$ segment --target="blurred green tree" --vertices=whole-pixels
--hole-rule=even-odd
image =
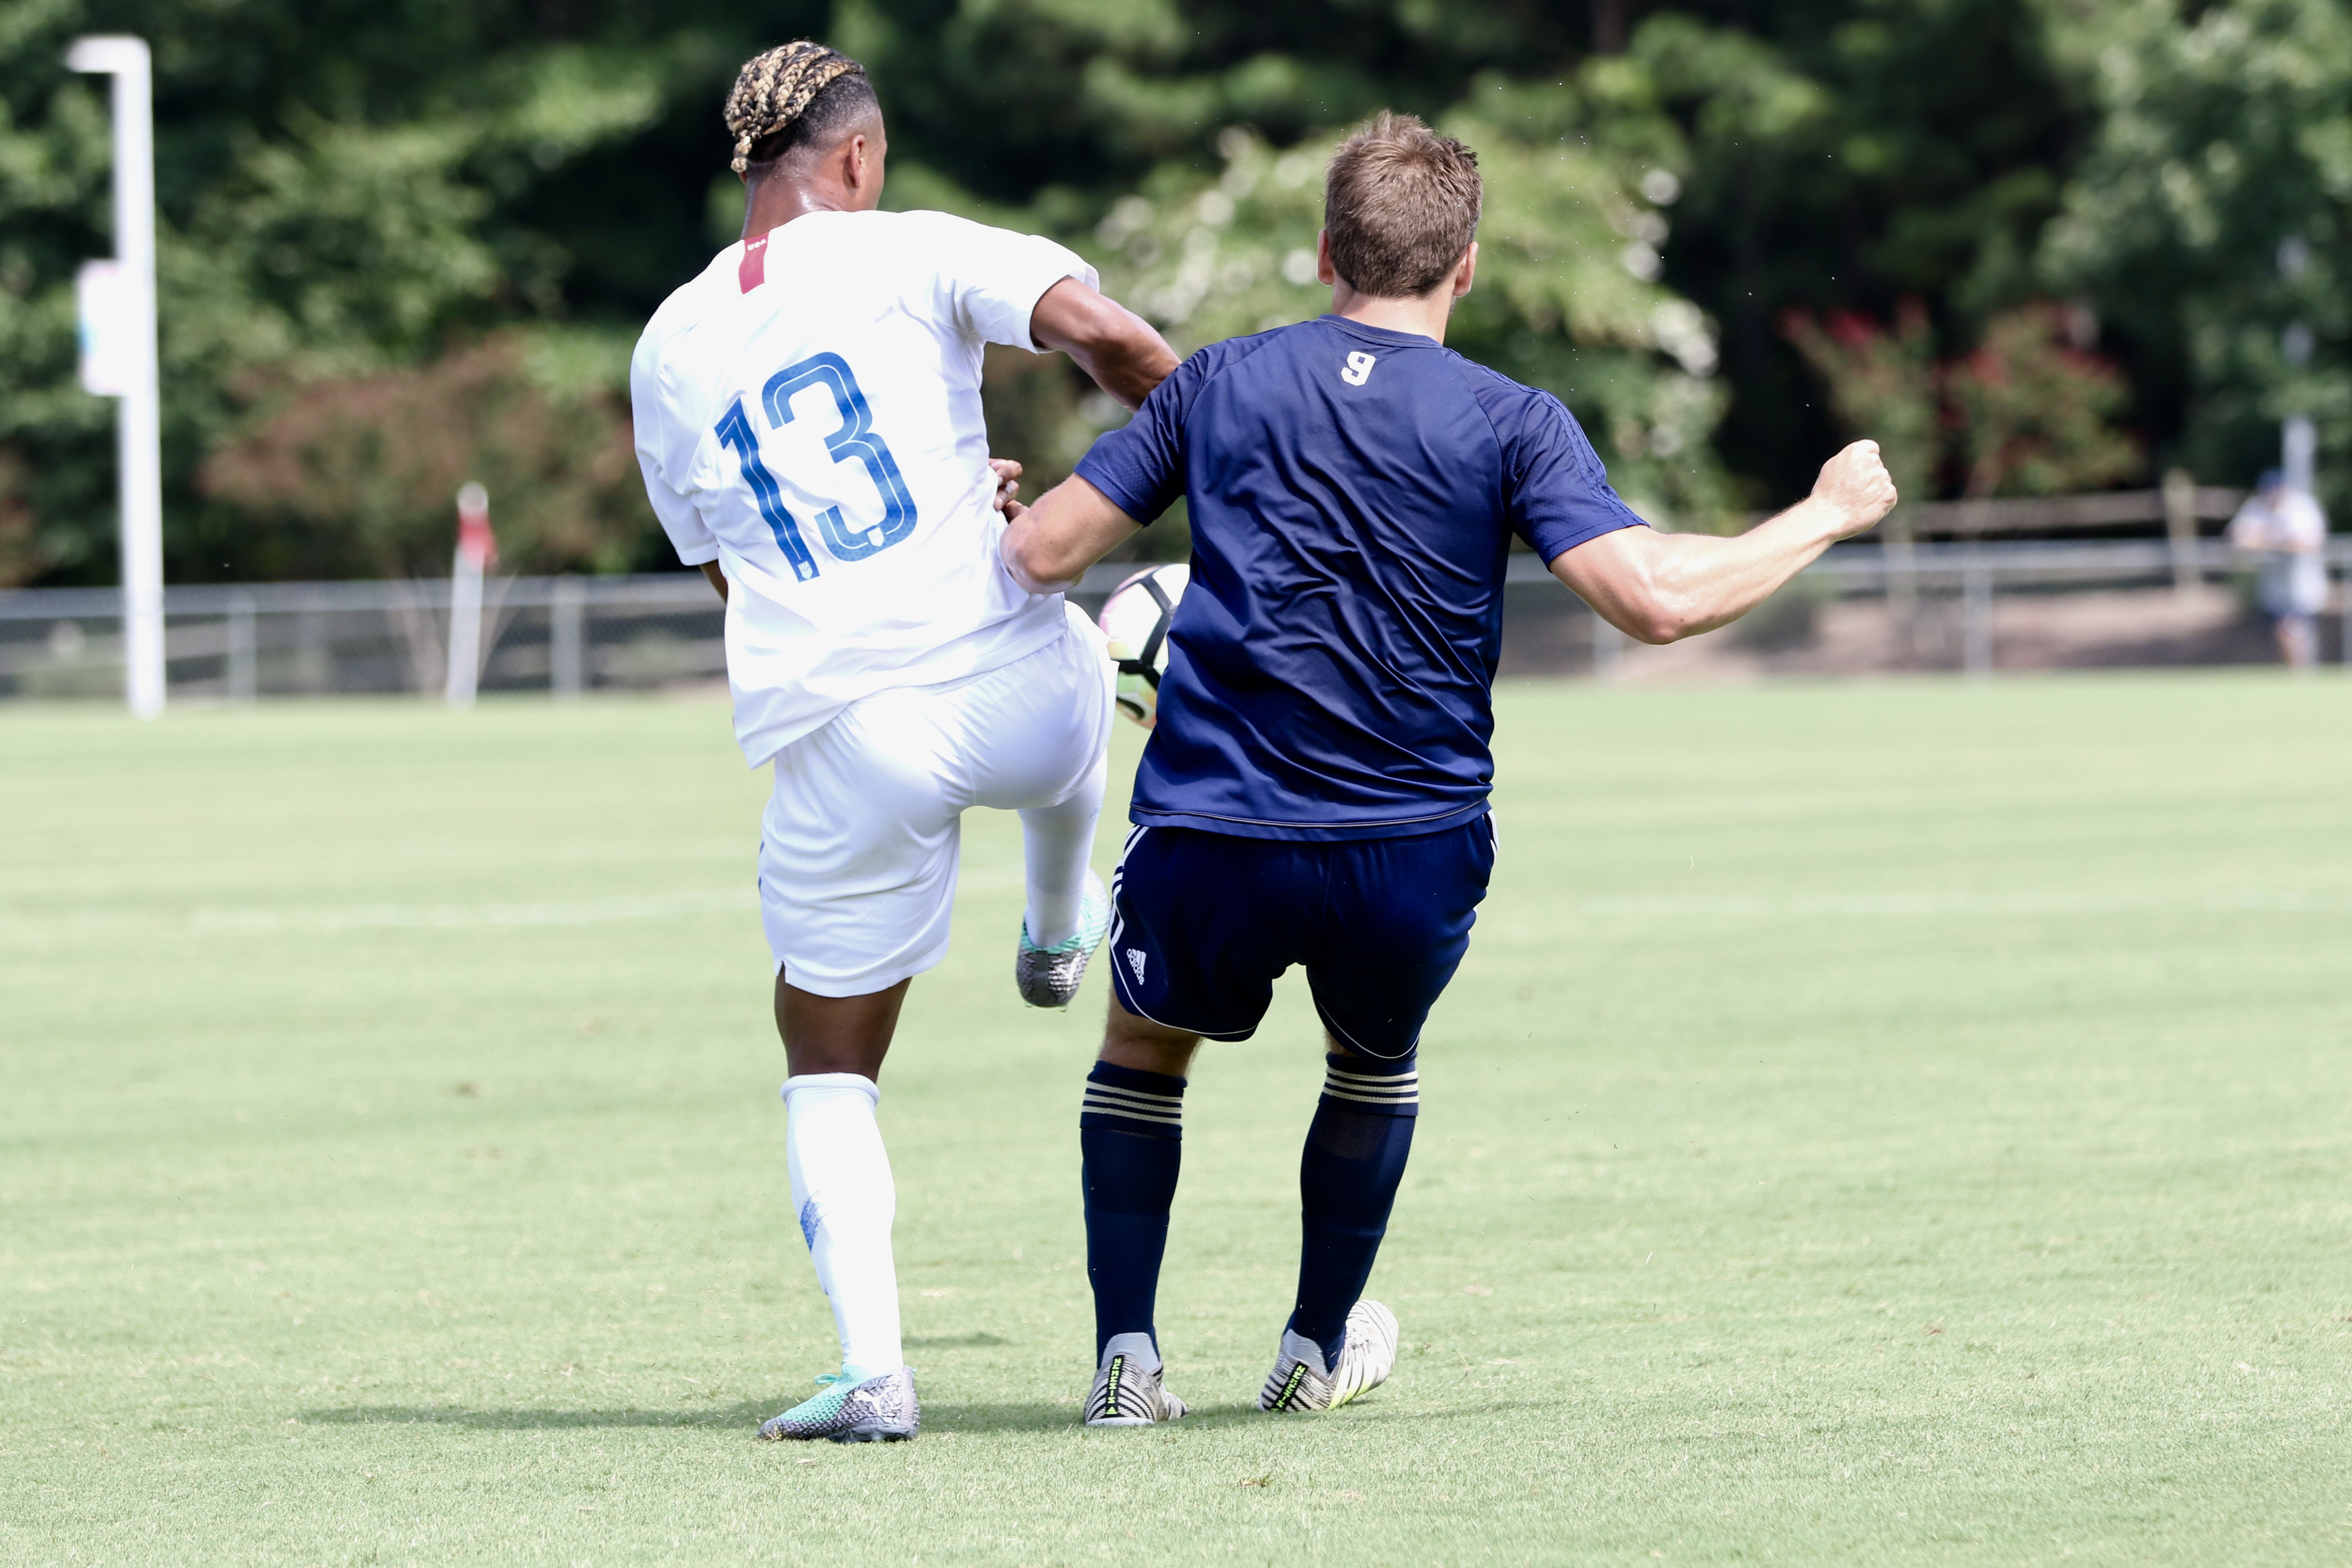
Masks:
[[[502,566],[518,571],[623,568],[637,534],[637,478],[628,418],[618,396],[601,388],[562,384],[534,365],[529,340],[496,336],[425,362],[325,381],[288,378],[252,390],[258,415],[211,452],[196,478],[202,494],[234,506],[262,527],[267,551],[258,568],[274,578],[323,575],[358,563],[375,576],[444,575],[451,557],[454,498],[462,483],[481,481],[493,497],[493,523]]]
[[[1633,30],[1625,63],[1646,73],[1662,105],[1689,134],[1688,176],[1662,277],[1720,323],[1724,379],[1735,391],[1716,446],[1757,507],[1799,498],[1843,433],[1809,366],[1778,329],[1789,311],[1840,309],[1889,321],[1906,299],[1920,300],[1940,342],[1973,342],[1988,319],[2046,291],[2032,268],[2039,237],[2094,119],[2077,68],[2050,47],[2039,0],[1784,0],[1769,7],[1704,0],[1654,15]]]
[[[1458,308],[1447,342],[1472,358],[1558,395],[1584,416],[1620,489],[1645,513],[1668,525],[1708,529],[1734,521],[1730,493],[1706,440],[1722,405],[1712,330],[1698,309],[1654,281],[1665,224],[1660,211],[1680,183],[1655,155],[1680,152],[1672,126],[1660,121],[1652,146],[1596,152],[1545,133],[1589,107],[1574,84],[1529,90],[1488,82],[1439,126],[1477,148],[1486,185],[1478,284]],[[1281,150],[1238,127],[1219,139],[1223,169],[1212,176],[1171,162],[1110,208],[1091,237],[1107,255],[1106,281],[1115,294],[1165,330],[1181,349],[1309,318],[1328,308],[1329,288],[1316,281],[1315,243],[1321,218],[1321,174],[1333,137],[1326,132]]]
[[[2055,494],[2099,489],[2142,471],[2139,443],[2115,423],[2129,404],[2129,387],[2114,364],[2087,352],[2068,325],[2069,311],[2045,301],[1994,316],[1974,352],[1941,363],[1927,311],[1917,301],[1905,301],[1891,330],[1853,312],[1833,311],[1823,321],[1792,310],[1782,330],[1823,381],[1845,436],[1876,439],[1899,491],[1909,501],[1932,500],[1947,491],[1946,472],[1957,472],[1963,495]]]
[[[505,333],[535,393],[583,408],[617,388],[637,325],[740,221],[716,108],[740,60],[781,37],[826,36],[872,65],[892,119],[894,205],[942,205],[1072,238],[1188,340],[1321,307],[1285,269],[1312,240],[1316,156],[1335,132],[1383,104],[1419,112],[1479,145],[1491,180],[1486,273],[1454,329],[1464,351],[1561,395],[1587,423],[1627,491],[1687,526],[1798,496],[1842,431],[1820,379],[1777,325],[1791,309],[1886,318],[1917,297],[1939,342],[1983,342],[1990,322],[2058,289],[2097,308],[2138,395],[2132,416],[2160,444],[2185,420],[2218,473],[2287,400],[2319,412],[2338,451],[2347,419],[2340,289],[2343,0],[2223,0],[2184,16],[2165,1],[1739,0],[248,0],[202,8],[159,0],[0,0],[0,580],[110,581],[113,484],[108,408],[72,383],[71,269],[106,248],[103,99],[61,63],[75,33],[134,30],[156,47],[170,564],[177,580],[273,570],[375,571],[356,494],[333,526],[315,496],[272,509],[199,481],[209,458],[270,429],[289,385],[360,398],[394,371],[458,376],[486,336]],[[997,355],[990,400],[1003,436],[1049,479],[1104,418],[1067,375]],[[616,501],[600,535],[572,563],[667,563],[646,511]],[[2291,377],[2276,345],[2288,320],[2306,321],[2319,351]],[[2284,279],[2274,256],[2291,239],[2310,265]],[[1214,249],[1204,282],[1184,246]]]
[[[1696,310],[1670,317],[1708,336],[1718,374],[1629,374],[1637,360],[1549,326],[1485,331],[1471,320],[1527,289],[1474,294],[1455,342],[1484,361],[1563,393],[1632,485],[1693,516],[1788,501],[1804,493],[1839,430],[1803,362],[1773,327],[1788,310],[1843,305],[1885,315],[1904,297],[1924,297],[1942,335],[1972,339],[1990,315],[2037,296],[2033,252],[2089,119],[2085,91],[2047,46],[2035,0],[1801,0],[1765,9],[1729,0],[1549,6],[1474,0],[1442,8],[1400,0],[1113,4],[1110,0],[866,0],[842,12],[841,41],[891,68],[886,82],[926,82],[906,144],[950,182],[1003,203],[1025,201],[1032,221],[1075,235],[1115,200],[1122,181],[1150,200],[1223,177],[1221,134],[1238,126],[1276,149],[1306,144],[1383,103],[1475,126],[1499,174],[1513,149],[1547,149],[1568,192],[1570,165],[1624,184],[1652,167],[1674,181],[1679,202],[1635,202],[1653,237],[1620,235],[1619,253]],[[1642,432],[1702,430],[1719,416],[1707,447],[1668,488]],[[1598,300],[1580,312],[1586,324],[1613,314]],[[1045,80],[1074,84],[1065,95],[1036,91]],[[1570,266],[1580,289],[1600,274]],[[1658,394],[1678,402],[1638,414]]]
[[[2227,0],[2197,8],[2190,18],[2162,0],[2123,0],[2092,8],[2053,7],[2053,37],[2094,85],[2102,121],[2045,239],[2042,259],[2053,281],[2094,300],[2137,346],[2138,376],[2182,411],[2179,458],[2201,473],[2243,479],[2278,461],[2278,421],[2292,411],[2314,415],[2321,431],[2322,488],[2338,516],[2352,503],[2352,10],[2337,0]]]
[[[114,494],[110,407],[77,388],[71,278],[79,259],[110,252],[104,87],[65,71],[64,48],[79,33],[127,30],[147,37],[155,50],[161,314],[165,429],[167,573],[174,581],[260,574],[283,562],[337,575],[381,569],[362,518],[428,500],[350,493],[334,526],[315,487],[285,508],[197,483],[207,457],[277,419],[285,387],[305,384],[328,400],[361,395],[398,366],[464,377],[472,344],[492,330],[524,330],[541,382],[577,405],[623,386],[634,321],[709,253],[709,180],[679,171],[724,168],[713,108],[742,58],[764,41],[824,26],[824,0],[532,2],[263,0],[202,8],[154,0],[0,0],[0,580],[110,581]],[[640,497],[625,509],[600,508],[610,534],[547,560],[573,566],[657,558]]]
[[[2053,495],[2101,489],[2143,471],[2140,444],[2112,422],[2129,404],[2129,388],[2116,368],[2072,341],[2063,308],[2047,303],[2005,313],[1991,320],[1978,348],[1944,372],[1944,389],[1965,474],[1964,493],[1970,498],[2007,494]]]
[[[1875,438],[1899,494],[1907,500],[1931,500],[1938,491],[1944,450],[1935,340],[1923,305],[1910,299],[1900,306],[1891,331],[1853,311],[1831,311],[1824,321],[1802,311],[1791,311],[1783,321],[1783,331],[1827,386],[1832,405],[1846,437]]]

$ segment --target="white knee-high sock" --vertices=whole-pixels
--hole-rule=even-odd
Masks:
[[[782,1087],[788,1115],[786,1143],[793,1209],[836,1321],[845,1371],[855,1381],[893,1373],[903,1364],[900,1317],[891,1240],[896,1189],[875,1114],[879,1087],[860,1074],[831,1073],[793,1076]]]
[[[1025,808],[1020,812],[1024,830],[1026,894],[1024,919],[1031,943],[1048,949],[1077,934],[1087,875],[1103,798],[1107,762],[1098,760],[1087,784],[1059,805]]]

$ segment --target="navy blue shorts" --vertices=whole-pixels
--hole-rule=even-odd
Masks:
[[[1357,1053],[1393,1061],[1412,1053],[1427,1015],[1458,967],[1496,854],[1491,817],[1483,816],[1459,826],[1414,837],[1313,842],[1251,838],[1179,827],[1133,829],[1113,883],[1114,922],[1108,941],[1117,999],[1129,1013],[1175,1029],[1228,1042],[1250,1037],[1270,1005],[1274,981],[1294,964],[1304,964],[1318,1012],[1335,1038]]]

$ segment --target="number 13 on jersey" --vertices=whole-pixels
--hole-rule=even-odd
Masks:
[[[793,422],[792,397],[819,384],[830,390],[841,424],[824,438],[826,451],[836,465],[855,458],[863,465],[883,504],[880,523],[852,532],[837,505],[824,509],[816,519],[829,553],[841,562],[859,561],[903,540],[915,530],[917,516],[912,499],[885,439],[872,429],[871,410],[850,366],[836,354],[823,352],[787,367],[767,380],[761,400],[772,429]],[[722,444],[736,453],[759,509],[798,581],[809,581],[821,574],[798,522],[784,505],[781,486],[760,455],[758,436],[739,396],[716,423],[715,432]]]

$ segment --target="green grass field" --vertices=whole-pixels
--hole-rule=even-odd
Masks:
[[[2352,1562],[2352,689],[2248,675],[1658,690],[1519,686],[1501,697],[1500,869],[1466,965],[1426,1036],[1420,1140],[1373,1289],[1400,1313],[1409,1347],[1390,1386],[1329,1418],[1267,1418],[1248,1408],[1290,1299],[1297,1149],[1321,1079],[1311,1015],[1295,976],[1255,1043],[1208,1048],[1197,1075],[1160,1322],[1174,1384],[1200,1414],[1173,1429],[1089,1434],[1075,1425],[1091,1366],[1074,1130],[1101,983],[1067,1016],[1024,1013],[1008,984],[1019,871],[1011,820],[974,814],[953,955],[918,984],[884,1084],[909,1345],[927,1405],[921,1440],[887,1447],[761,1446],[751,1429],[830,1365],[831,1324],[788,1215],[763,948],[748,892],[761,795],[710,701],[489,705],[467,718],[387,703],[180,713],[143,730],[97,710],[0,712],[0,1560],[8,1563],[2308,1563]]]

